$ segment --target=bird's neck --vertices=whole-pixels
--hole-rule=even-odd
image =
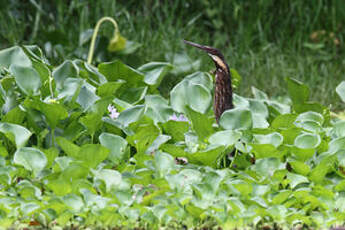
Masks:
[[[216,117],[217,122],[218,122],[220,117],[224,111],[233,108],[232,87],[231,80],[231,76],[230,72],[228,68],[225,69],[217,68],[216,73],[215,88],[214,105],[214,109]]]

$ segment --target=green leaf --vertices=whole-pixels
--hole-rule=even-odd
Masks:
[[[188,76],[173,88],[170,93],[170,97],[171,105],[175,111],[182,113],[186,112],[185,111],[185,106],[188,105],[192,109],[200,113],[205,113],[209,108],[211,104],[212,100],[211,90],[207,87],[209,86],[204,82],[205,76],[200,74],[192,78]]]
[[[276,147],[280,146],[283,142],[283,136],[279,133],[276,132],[265,135],[254,135],[254,143],[265,144],[270,144]]]
[[[159,135],[146,150],[145,153],[147,154],[154,153],[161,145],[165,143],[171,139],[171,137],[167,135]]]
[[[72,161],[65,167],[61,173],[61,175],[60,177],[67,181],[71,181],[70,182],[74,181],[78,179],[84,179],[88,176],[89,172],[89,168],[88,168],[82,164],[84,163],[78,162],[74,162]],[[72,186],[73,188],[73,185]]]
[[[77,212],[82,211],[80,210],[84,207],[84,203],[82,199],[82,198],[74,194],[69,194],[63,197],[63,202],[64,200],[65,205],[69,206],[73,212]]]
[[[307,111],[309,112],[302,113],[298,115],[295,122],[298,123],[307,121],[311,121],[316,123],[320,125],[322,125],[324,121],[322,114],[312,111]]]
[[[105,160],[108,156],[110,151],[106,148],[101,145],[97,144],[84,144],[80,149],[78,153],[75,157],[76,159],[81,160],[85,163],[83,164],[89,167],[94,168],[100,163]]]
[[[102,120],[102,113],[101,113],[91,112],[93,113],[88,113],[84,116],[79,119],[79,121],[83,126],[87,128],[89,134],[93,136],[96,131],[101,127]]]
[[[173,112],[172,108],[168,105],[168,101],[161,96],[159,95],[149,95],[145,96],[145,104],[147,108],[145,115],[146,115],[152,119],[155,123],[162,122],[167,122],[169,119],[173,114]]]
[[[230,129],[234,130],[238,129],[242,130],[243,129],[251,129],[253,124],[251,112],[247,109],[237,108],[233,108],[235,109],[228,110],[223,113],[219,121],[220,126],[225,129]]]
[[[212,125],[213,123],[213,119],[210,119],[206,114],[202,114],[198,112],[195,111],[188,106],[184,109],[186,109],[188,117],[191,122],[193,130],[196,132],[200,140],[204,140],[213,133],[213,129]]]
[[[146,84],[151,85],[159,85],[164,77],[173,67],[170,63],[164,62],[150,62],[139,67],[138,70],[144,73],[145,76],[144,81]]]
[[[17,148],[24,146],[32,134],[31,132],[24,127],[19,125],[9,123],[1,122],[0,123],[0,132],[4,133],[7,138],[15,144]]]
[[[138,153],[144,153],[153,143],[160,133],[160,131],[156,125],[151,124],[140,125],[135,131],[135,135],[127,136],[127,141],[133,146],[135,146]]]
[[[18,124],[19,126],[22,123],[25,117],[25,112],[18,107],[15,107],[5,114],[2,118],[2,122]]]
[[[127,151],[126,152],[127,146],[127,141],[121,137],[110,133],[102,133],[99,137],[99,138],[101,145],[102,145],[110,150],[108,157],[112,162],[117,164],[121,163],[121,161],[125,159]]]
[[[238,89],[242,80],[242,78],[239,74],[236,69],[232,68],[230,68],[231,77],[232,85],[233,89],[236,90]]]
[[[208,140],[210,144],[220,145],[231,146],[238,142],[240,138],[242,135],[239,131],[227,130],[223,131],[219,131],[211,135]]]
[[[298,115],[292,114],[283,114],[278,116],[273,120],[273,121],[271,125],[274,128],[286,129],[290,128],[294,126],[294,121],[296,120],[297,116]]]
[[[281,163],[279,158],[264,158],[262,159],[258,159],[255,163],[255,165],[251,166],[251,169],[261,175],[265,177],[272,177],[277,170],[285,169],[285,164]]]
[[[289,162],[289,163],[294,171],[297,173],[302,175],[305,176],[310,172],[310,168],[309,165],[305,164],[304,162],[298,161],[293,161]]]
[[[304,177],[304,176],[292,173],[287,173],[287,178],[290,182],[290,184],[292,189],[296,187],[299,184],[303,183],[307,183],[309,182],[308,178]]]
[[[330,142],[329,143],[329,150],[327,150],[331,153],[335,153],[339,151],[340,150],[341,150],[345,149],[345,137],[341,137],[339,138],[334,139]]]
[[[29,147],[21,147],[15,152],[14,157],[14,163],[22,166],[26,169],[30,171],[33,171],[34,175],[37,175],[40,171],[44,169],[47,164],[47,159],[44,153],[39,150],[35,148]]]
[[[292,100],[293,104],[302,104],[308,100],[309,98],[309,88],[305,85],[299,81],[295,79],[291,78],[286,78],[288,88],[288,92],[290,97]]]
[[[172,71],[173,74],[175,75],[179,75],[192,72],[192,71],[196,69],[200,69],[201,61],[200,59],[194,60],[189,57],[186,53],[180,53],[172,52],[174,53],[170,53],[166,54],[166,59],[170,61],[170,63],[172,63],[174,67]]]
[[[336,91],[339,96],[344,103],[345,101],[345,81],[343,81],[336,87]]]
[[[72,61],[68,60],[67,60],[62,63],[62,64],[55,68],[53,72],[52,71],[52,75],[54,79],[56,84],[57,90],[61,90],[63,88],[65,80],[68,78],[74,78],[78,77],[78,73],[79,71],[77,67]]]
[[[134,41],[127,40],[125,46],[123,50],[119,51],[117,51],[117,54],[120,55],[128,55],[133,53],[137,51],[137,49],[141,47],[143,45],[139,43]]]
[[[58,90],[59,94],[57,95],[57,99],[60,99],[65,98],[65,100],[63,101],[72,102],[70,101],[74,102],[77,98],[79,94],[81,88],[84,82],[85,81],[79,78],[67,78],[63,83],[63,84],[62,88]]]
[[[0,53],[0,67],[2,67],[9,68],[11,64],[19,64],[24,67],[28,67],[32,66],[32,63],[29,58],[22,49],[22,48],[18,46],[15,46],[13,47],[1,50]]]
[[[38,73],[35,69],[31,67],[27,67],[15,64],[10,65],[10,72],[13,74],[17,84],[22,91],[26,94],[31,96],[32,95],[37,95],[39,94],[39,90],[41,86],[41,79]]]
[[[115,190],[121,190],[125,188],[126,188],[126,184],[122,181],[122,175],[118,171],[109,169],[101,169],[103,170],[95,171],[94,170],[95,177],[105,182],[106,187],[106,191],[109,192],[114,189]]]
[[[322,183],[327,173],[331,170],[333,166],[336,162],[337,158],[336,156],[328,156],[324,158],[323,158],[321,162],[314,168],[311,171],[309,176],[310,180],[316,183]]]
[[[99,64],[98,67],[99,72],[103,74],[107,79],[110,82],[114,82],[120,79],[124,80],[128,83],[124,84],[127,86],[126,87],[132,86],[130,87],[135,87],[141,85],[143,81],[144,77],[141,73],[117,60],[117,61]]]
[[[87,84],[87,83],[83,83],[85,84],[81,87],[80,92],[76,101],[84,110],[85,111],[93,105],[96,101],[100,99],[95,93],[95,88],[92,86]]]
[[[169,134],[175,142],[184,140],[184,134],[189,131],[189,126],[188,122],[184,122],[169,120],[169,121],[163,124],[164,133]]]
[[[127,88],[125,91],[123,91],[119,97],[122,100],[128,103],[133,105],[141,101],[145,96],[147,92],[148,88],[148,87],[144,86],[146,87]]]
[[[55,195],[59,196],[63,196],[71,193],[72,192],[72,188],[71,183],[67,180],[59,178],[60,179],[51,180],[48,182],[47,187],[52,190]]]
[[[221,158],[220,157],[224,155],[224,150],[225,152],[226,148],[225,146],[210,146],[204,150],[196,152],[197,153],[188,154],[184,157],[187,157],[188,161],[188,162],[196,164],[206,165],[207,166],[216,167],[218,162],[216,161]]]
[[[57,158],[59,154],[59,150],[57,148],[53,147],[52,147],[48,149],[44,149],[42,150],[46,156],[47,160],[47,167],[51,167],[55,159],[56,158]]]
[[[108,82],[101,85],[97,88],[97,95],[101,97],[111,96],[115,95],[116,91],[124,84],[125,84],[125,81],[120,79],[115,82]]]
[[[156,152],[154,156],[155,164],[157,171],[157,172],[159,175],[159,177],[163,177],[168,174],[174,168],[175,164],[174,158],[170,155],[166,153],[162,152]]]
[[[123,127],[127,127],[130,124],[137,121],[144,115],[146,108],[144,105],[137,105],[135,106],[134,106],[121,112],[117,120]]]
[[[255,99],[262,100],[268,100],[268,97],[266,93],[260,90],[253,86],[251,88],[252,94],[253,94]]]
[[[52,129],[55,129],[59,122],[60,121],[68,117],[68,113],[64,106],[58,103],[51,103],[51,104],[40,102],[35,102],[37,103],[39,107],[41,112],[45,115],[46,118],[48,123]]]
[[[56,140],[59,145],[65,153],[69,156],[76,158],[79,151],[80,151],[80,147],[74,144],[70,141],[62,137],[57,137]]]
[[[282,151],[278,151],[276,147],[274,145],[270,144],[251,144],[250,146],[252,147],[252,151],[254,154],[256,159],[264,158],[275,157],[279,158],[285,153]]]
[[[304,133],[296,137],[294,144],[297,147],[301,149],[313,149],[317,147],[321,143],[321,139],[319,135],[315,134]]]

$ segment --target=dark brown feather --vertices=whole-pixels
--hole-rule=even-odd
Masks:
[[[233,108],[232,87],[230,70],[225,60],[223,55],[218,49],[207,46],[205,46],[195,43],[184,40],[186,44],[199,48],[207,52],[213,60],[216,66],[216,75],[214,95],[214,107],[213,105],[216,120],[219,124],[219,120],[224,111]]]

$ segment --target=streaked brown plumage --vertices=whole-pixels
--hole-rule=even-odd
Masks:
[[[220,118],[222,114],[225,110],[233,108],[232,90],[231,77],[230,70],[222,54],[218,49],[207,46],[202,45],[192,42],[184,40],[186,44],[199,48],[207,52],[214,62],[216,67],[216,75],[214,95],[214,111],[217,123],[218,123]]]

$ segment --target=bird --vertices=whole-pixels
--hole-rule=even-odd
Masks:
[[[233,101],[232,89],[231,74],[229,67],[225,60],[224,55],[220,51],[220,50],[215,48],[204,45],[202,45],[186,40],[182,40],[187,44],[200,49],[206,51],[209,56],[211,57],[214,62],[216,67],[215,76],[214,102],[213,107],[216,121],[219,125],[220,118],[224,111],[234,108]]]

